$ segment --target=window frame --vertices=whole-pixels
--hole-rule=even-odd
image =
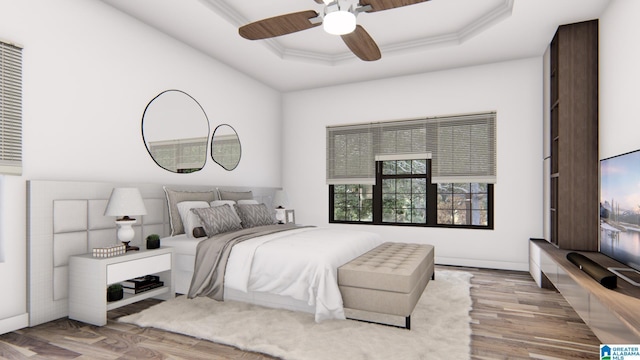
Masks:
[[[438,184],[433,184],[431,181],[432,159],[427,159],[427,174],[383,175],[383,161],[376,161],[376,184],[372,186],[373,199],[372,210],[372,221],[334,220],[335,197],[334,184],[329,184],[329,223],[344,224],[371,225],[394,226],[426,227],[443,228],[490,230],[494,230],[494,184],[487,183],[487,225],[451,224],[437,224],[438,209],[437,192]],[[426,178],[427,182],[426,189],[426,223],[384,222],[383,217],[383,178]]]

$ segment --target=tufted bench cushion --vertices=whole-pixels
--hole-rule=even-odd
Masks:
[[[434,247],[430,245],[386,242],[338,268],[338,283],[343,299],[344,308],[347,308],[407,317],[406,323],[409,328],[409,318],[416,304],[430,279],[434,274]]]

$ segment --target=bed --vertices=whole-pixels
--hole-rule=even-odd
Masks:
[[[180,233],[172,233],[176,228],[174,222],[180,218],[177,206],[178,202],[206,200],[205,206],[210,207],[210,201],[231,201],[235,203],[248,202],[263,204],[271,210],[276,188],[229,186],[222,188],[212,185],[166,185],[146,183],[85,182],[48,180],[28,180],[27,185],[27,217],[28,297],[29,327],[68,316],[68,256],[90,252],[92,248],[117,244],[115,218],[104,216],[104,209],[114,187],[137,187],[141,192],[148,214],[139,217],[134,227],[135,237],[131,244],[140,247],[145,247],[145,238],[154,233],[161,237],[161,246],[171,246],[175,247],[174,272],[177,293],[188,293],[194,268],[196,248],[202,239],[193,239],[186,235],[183,228]],[[315,307],[307,302],[265,291],[239,290],[233,286],[226,286],[223,298],[306,312],[315,313]],[[234,259],[238,254],[234,251]],[[230,277],[234,276],[231,270]]]
[[[241,198],[220,194],[217,196],[224,199],[209,202],[208,207],[206,200],[193,200],[197,195],[190,200],[173,200],[168,196],[169,208],[178,209],[171,221],[172,226],[185,232],[160,239],[162,245],[174,247],[176,269],[174,273],[176,292],[186,294],[190,297],[207,296],[221,300],[234,300],[272,307],[313,313],[317,322],[329,319],[344,319],[345,315],[337,282],[337,268],[382,243],[380,236],[370,232],[294,225],[290,224],[276,225],[273,215],[266,205],[259,203],[248,194]],[[203,255],[202,251],[207,242],[216,241],[221,237],[230,238],[237,234],[244,234],[248,231],[258,233],[229,246],[227,258],[221,261],[224,270],[222,286],[217,295],[210,291],[201,291],[208,286],[213,287],[213,278],[216,264],[210,264],[219,252]],[[229,231],[216,232],[207,227],[207,221],[221,223],[220,211],[232,218],[232,212],[237,212],[242,227]],[[200,227],[206,228],[211,237],[196,237],[194,231]],[[213,212],[215,208],[218,213],[208,220],[197,216],[198,212]],[[241,211],[245,208],[252,209],[254,218],[249,218]],[[262,220],[256,220],[259,216],[256,209],[261,209]]]

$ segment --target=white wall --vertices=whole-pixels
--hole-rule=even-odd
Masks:
[[[421,242],[435,244],[437,263],[523,270],[528,270],[528,238],[542,236],[542,129],[543,125],[542,102],[542,57],[431,73],[285,94],[283,102],[284,122],[283,186],[287,191],[291,205],[295,209],[297,222],[326,226],[341,226],[378,232],[390,241]],[[328,224],[328,187],[325,183],[325,127],[329,125],[414,118],[487,111],[497,110],[498,174],[494,200],[495,230],[478,230],[377,226],[341,225]]]
[[[599,48],[600,52],[599,63],[599,129],[600,155],[601,159],[640,149],[640,103],[639,99],[640,73],[640,44],[637,40],[637,35],[640,31],[640,24],[637,19],[640,12],[640,2],[631,0],[613,0],[601,17],[599,23],[600,29]]]
[[[33,179],[162,183],[171,184],[281,186],[280,148],[276,145],[281,142],[281,94],[119,12],[99,1],[75,0],[0,0],[0,38],[23,45],[23,149],[24,169],[23,176],[0,176],[0,242],[5,262],[0,263],[0,282],[5,293],[0,310],[0,334],[25,325],[26,307],[26,180]],[[242,159],[236,170],[228,173],[209,159],[203,171],[193,174],[173,174],[158,167],[149,156],[141,137],[141,119],[146,103],[165,89],[180,89],[194,97],[204,109],[210,121],[211,133],[220,123],[228,123],[236,129],[242,143]]]

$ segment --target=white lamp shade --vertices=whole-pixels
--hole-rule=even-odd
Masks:
[[[106,216],[112,216],[121,217],[139,215],[146,215],[147,213],[141,194],[137,188],[114,188],[112,192],[104,214]]]
[[[288,205],[288,200],[286,192],[283,190],[276,190],[274,197],[273,205],[277,208],[277,207],[281,207],[286,208]]]
[[[350,33],[354,31],[356,27],[356,16],[352,13],[348,11],[343,11],[341,10],[328,13],[324,17],[323,23],[323,27],[326,32],[330,34],[337,35],[342,35]]]

